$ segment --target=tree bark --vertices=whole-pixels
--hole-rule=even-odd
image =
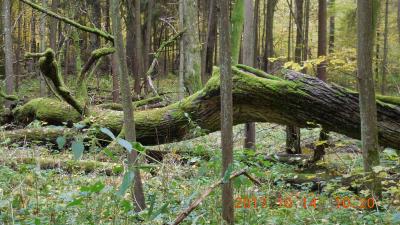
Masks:
[[[46,36],[47,38],[46,31],[46,25],[47,27],[46,21],[46,16],[45,14],[41,14],[40,21],[40,42],[39,44],[40,48],[40,52],[44,52],[46,49]],[[47,95],[47,89],[45,79],[42,74],[39,79],[40,79],[40,96],[43,97]],[[41,2],[43,7],[46,7],[47,5],[47,0],[42,0]]]
[[[16,59],[15,68],[15,86],[14,91],[17,92],[19,87],[19,79],[21,75],[21,73],[23,73],[21,61],[21,54],[23,49],[22,46],[23,41],[22,40],[22,20],[23,20],[22,16],[19,19],[18,17],[17,26],[17,37],[15,53],[15,61]],[[22,4],[20,2],[18,5],[18,14],[21,15],[22,15],[23,10]]]
[[[398,31],[399,41],[400,43],[400,0],[398,0],[397,5],[397,25]]]
[[[233,3],[231,15],[231,24],[230,26],[232,27],[231,32],[231,46],[232,64],[236,64],[239,63],[240,54],[242,37],[243,30],[244,16],[244,0],[234,0]]]
[[[11,96],[14,92],[15,88],[15,76],[13,66],[13,60],[14,60],[12,44],[13,45],[12,35],[11,18],[11,4],[10,0],[3,0],[3,6],[2,4],[4,18],[3,22],[4,36],[4,42],[5,64],[5,71],[6,77],[5,75],[6,82],[5,80],[6,86],[6,94]],[[6,99],[5,106],[8,108],[12,107],[11,106],[11,102],[7,100]]]
[[[135,128],[134,115],[132,103],[132,97],[130,91],[130,87],[129,83],[125,49],[123,42],[122,29],[120,17],[121,15],[119,10],[120,2],[119,0],[112,0],[111,8],[112,22],[112,29],[115,36],[115,45],[117,57],[116,57],[120,82],[121,91],[123,108],[124,133],[125,139],[130,142],[136,142],[136,132]],[[135,206],[137,211],[142,211],[146,207],[140,173],[139,169],[135,166],[139,163],[137,162],[138,154],[134,148],[128,155],[129,165],[131,167],[136,167],[128,169],[134,171],[133,200]]]
[[[272,68],[272,63],[269,62],[268,58],[269,58],[273,57],[274,53],[274,41],[273,37],[274,17],[276,6],[278,2],[278,0],[268,0],[267,3],[266,13],[265,22],[266,27],[265,30],[265,48],[263,56],[263,70],[267,72],[271,72]]]
[[[182,15],[180,15],[182,24],[181,27],[187,30],[183,34],[182,39],[183,49],[180,49],[180,52],[183,53],[184,62],[183,63],[183,77],[185,92],[190,95],[201,89],[202,85],[201,76],[201,48],[200,44],[198,27],[199,23],[197,13],[197,0],[182,0],[181,7],[183,7],[181,11]]]
[[[375,91],[372,67],[372,56],[374,40],[374,34],[376,23],[373,19],[374,13],[376,17],[377,9],[380,9],[375,7],[378,5],[377,0],[357,1],[357,40],[357,64],[359,85],[360,93],[359,97],[361,126],[361,135],[364,170],[367,172],[372,172],[374,167],[380,165],[379,152],[379,145],[378,138],[379,132],[377,114],[377,106],[375,100]],[[372,173],[373,180],[370,185],[370,187],[374,195],[381,196],[381,184],[379,178]]]
[[[335,0],[329,0],[329,7],[331,11],[331,14],[329,18],[329,53],[333,53],[334,52],[335,40]]]
[[[389,33],[388,24],[389,6],[389,2],[390,1],[386,0],[385,7],[385,18],[384,27],[384,45],[383,54],[382,73],[381,90],[381,94],[385,96],[387,83],[386,79],[388,74],[388,37]]]
[[[220,118],[221,136],[222,158],[222,172],[220,176],[225,177],[229,169],[233,170],[233,109],[232,86],[232,76],[231,65],[232,61],[231,48],[230,26],[229,13],[229,0],[219,0],[220,18],[220,23],[219,27],[220,33],[220,47],[219,51],[220,61],[220,72],[221,74],[220,79],[221,89],[220,91],[221,95],[220,102],[216,106],[221,109]],[[222,188],[222,217],[227,224],[234,224],[234,217],[233,186],[231,180],[229,179],[223,181]]]
[[[135,81],[134,84],[134,90],[136,94],[140,94],[141,90],[140,89],[140,77],[138,73],[138,67],[136,59],[136,53],[135,48],[136,44],[135,23],[135,15],[134,0],[128,0],[125,2],[127,11],[126,20],[126,51],[127,59],[128,71],[133,77]]]
[[[254,46],[256,33],[254,21],[254,9],[253,0],[245,0],[244,32],[243,33],[243,49],[242,53],[243,63],[251,67],[255,67],[254,57],[255,55],[255,50]],[[245,133],[244,148],[251,149],[255,149],[255,141],[256,136],[255,123],[245,123]]]
[[[203,79],[203,83],[205,84],[207,79],[211,76],[214,60],[214,50],[216,46],[217,32],[217,22],[218,18],[217,11],[217,0],[210,0],[210,6],[208,18],[208,23],[206,39],[205,61],[205,72],[206,78]]]
[[[91,8],[91,10],[92,22],[96,29],[101,29],[101,21],[102,15],[101,6],[101,2],[97,0],[90,0]],[[90,38],[91,40],[90,47],[90,51],[93,51],[101,47],[100,36],[99,36],[95,34],[91,34]]]
[[[301,63],[302,59],[302,54],[304,54],[303,50],[304,48],[303,43],[304,45],[304,40],[303,33],[304,35],[303,27],[304,1],[305,0],[295,0],[295,15],[296,33],[296,37],[295,56],[295,62],[300,63]]]
[[[304,39],[303,34],[304,36],[303,27],[303,11],[304,0],[295,0],[295,22],[297,27],[296,30],[296,40],[295,53],[294,58],[295,62],[301,64],[302,58],[302,54],[304,54]],[[293,126],[288,126],[286,130],[287,137],[286,138],[286,151],[289,153],[300,154],[301,152],[300,139],[300,128]]]
[[[327,55],[327,4],[326,0],[319,0],[319,2],[318,7],[319,5],[318,14],[318,57],[326,57]],[[325,82],[327,77],[326,70],[326,65],[327,67],[326,61],[322,61],[317,67],[317,77]]]
[[[134,25],[135,29],[135,47],[136,51],[135,56],[135,60],[137,68],[137,74],[135,80],[135,87],[139,86],[140,87],[143,80],[145,81],[144,77],[144,62],[143,57],[144,59],[143,52],[142,37],[141,12],[141,1],[139,0],[135,0],[135,4],[134,9],[135,9],[135,13],[134,17],[135,21]],[[147,82],[145,82],[146,86],[145,89],[145,94],[147,91]],[[139,92],[135,93],[140,95],[141,91],[140,89],[139,89]]]
[[[147,19],[146,24],[145,41],[144,60],[144,69],[146,69],[147,70],[150,66],[151,58],[153,57],[150,57],[152,38],[152,32],[153,20],[153,16],[154,0],[148,0],[147,7],[147,14],[146,12]]]
[[[318,57],[327,57],[327,0],[319,0],[318,5]],[[317,78],[325,82],[327,78],[327,64],[324,59],[317,67]],[[318,144],[314,153],[313,161],[318,161],[324,156],[326,143]],[[320,132],[319,141],[322,142],[326,142],[329,138],[327,133],[326,133],[323,128]]]
[[[56,51],[57,51],[57,26],[58,20],[54,18],[50,18],[49,21],[49,36],[50,48],[51,48]],[[52,0],[51,9],[52,11],[56,12],[58,8],[60,3],[59,0]]]
[[[310,5],[310,0],[305,0],[304,11],[304,25],[303,42],[302,59],[303,61],[307,61],[308,58],[310,53],[309,50],[309,28],[310,24],[309,23]],[[306,68],[302,71],[305,73],[307,73],[307,69]]]

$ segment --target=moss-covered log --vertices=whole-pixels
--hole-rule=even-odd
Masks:
[[[137,101],[135,101],[132,103],[134,108],[139,108],[143,106],[159,103],[163,101],[164,99],[160,96],[155,96],[153,97],[152,97],[144,99]],[[113,110],[122,111],[122,105],[118,103],[105,103],[97,106],[103,109],[108,109]]]
[[[18,158],[13,158],[5,160],[6,159],[0,159],[0,163],[10,167],[17,170],[22,166],[31,165],[40,165],[41,170],[54,169],[61,169],[69,173],[97,173],[109,175],[118,175],[123,173],[124,169],[121,164],[102,162],[91,160],[64,160],[48,158],[39,158],[22,157]]]
[[[287,70],[285,79],[269,75],[261,71],[239,65],[233,68],[234,75],[233,79],[234,123],[239,124],[247,122],[270,122],[285,125],[294,125],[300,127],[315,127],[322,126],[327,131],[332,131],[343,134],[356,139],[360,139],[360,119],[358,101],[358,94],[341,87],[327,84],[313,77]],[[145,145],[154,145],[187,139],[219,130],[220,126],[220,95],[218,70],[216,69],[212,77],[203,89],[177,103],[161,108],[135,112],[135,118],[137,133],[137,140]],[[390,101],[382,97],[377,102],[379,129],[379,140],[381,145],[392,148],[400,149],[400,106],[394,103],[399,99],[393,96]],[[121,112],[102,110],[91,110],[92,114],[83,121],[89,126],[98,127],[107,127],[117,134],[121,131],[123,118]],[[41,114],[39,118],[44,118],[50,123],[51,116]],[[29,113],[36,110],[30,108]],[[25,105],[19,111],[24,111]],[[71,112],[65,112],[65,117]],[[39,103],[37,107],[43,107]],[[21,112],[19,118],[23,118]]]
[[[13,112],[14,117],[16,121],[20,123],[27,124],[31,122],[36,119],[37,120],[43,121],[53,125],[61,125],[64,123],[72,122],[70,123],[79,122],[81,119],[81,115],[71,106],[59,100],[47,98],[38,98],[30,101],[24,105],[16,108]]]

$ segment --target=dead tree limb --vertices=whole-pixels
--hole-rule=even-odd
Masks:
[[[157,51],[155,52],[153,61],[152,62],[146,74],[147,81],[152,91],[155,95],[158,95],[157,91],[154,86],[152,81],[151,76],[153,73],[159,57],[162,52],[163,49],[173,43],[179,38],[180,38],[185,31],[181,31],[173,36],[169,39],[161,44]]]
[[[70,105],[76,110],[79,114],[84,115],[84,107],[74,98],[69,90],[65,84],[63,79],[59,73],[54,51],[52,49],[48,48],[45,52],[41,53],[27,53],[25,57],[40,57],[39,62],[39,66],[42,73],[45,77],[52,81],[56,92]]]
[[[202,193],[196,200],[192,202],[190,206],[179,214],[173,223],[173,225],[177,225],[181,223],[200,203],[217,187],[223,183],[223,179],[220,179],[220,180],[213,184]],[[247,173],[246,168],[241,170],[233,173],[229,178],[229,180],[231,180],[239,176],[244,175],[249,178],[251,178],[250,180],[256,184],[257,185],[261,185],[261,183]]]
[[[115,52],[115,48],[109,48],[105,47],[105,48],[96,49],[96,50],[92,52],[88,60],[84,65],[81,70],[81,72],[78,77],[77,82],[78,80],[78,84],[83,82],[86,78],[86,75],[94,63],[102,57],[106,56]]]

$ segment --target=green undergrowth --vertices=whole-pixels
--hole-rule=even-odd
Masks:
[[[219,179],[221,156],[219,148],[220,134],[218,132],[188,141],[152,147],[152,149],[169,152],[162,162],[153,162],[151,167],[142,169],[146,200],[149,207],[141,213],[134,212],[130,194],[117,195],[124,175],[107,176],[95,171],[88,173],[79,170],[72,172],[58,168],[46,170],[38,169],[37,165],[21,164],[15,167],[0,166],[0,222],[6,224],[168,224],[206,189]],[[360,173],[362,169],[362,162],[359,150],[359,142],[335,134],[331,134],[331,140],[335,145],[330,147],[324,161],[311,168],[274,162],[265,159],[265,155],[279,152],[284,149],[285,136],[284,127],[271,124],[257,124],[257,151],[242,149],[243,126],[236,126],[234,130],[235,150],[235,160],[234,171],[247,167],[251,175],[262,182],[262,186],[258,187],[244,176],[234,179],[235,195],[235,212],[236,224],[396,224],[399,220],[399,203],[400,188],[398,184],[384,190],[384,199],[378,203],[379,208],[368,209],[338,208],[336,199],[352,199],[352,205],[361,204],[359,199],[371,197],[368,190],[361,189],[354,193],[353,187],[361,186],[357,180],[349,186],[341,185],[341,180]],[[73,160],[73,154],[68,151],[56,151],[57,147],[50,144],[46,147],[38,147],[33,142],[22,147],[17,145],[0,145],[2,159],[28,156],[34,157]],[[221,224],[220,188],[216,188],[188,217],[182,224]],[[399,157],[394,150],[387,149],[382,155],[382,171],[398,169]],[[319,129],[306,130],[302,129],[303,149],[306,154],[311,154],[312,145],[317,144]],[[83,155],[81,160],[99,160],[98,155],[105,149],[89,148]],[[308,180],[319,179],[324,180],[323,188],[316,188],[311,181],[298,184],[288,184],[285,180]],[[110,161],[121,162],[125,159],[115,155]],[[304,198],[307,204],[304,208]]]

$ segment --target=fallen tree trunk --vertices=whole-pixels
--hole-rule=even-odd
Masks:
[[[292,71],[286,71],[285,79],[269,75],[261,71],[237,64],[233,69],[233,79],[234,123],[239,124],[250,122],[268,122],[286,125],[294,125],[301,128],[322,126],[325,130],[340,133],[356,139],[360,139],[360,119],[358,101],[358,94],[341,87],[327,84],[316,78]],[[202,90],[174,104],[161,108],[135,112],[135,120],[137,132],[137,140],[145,145],[155,145],[188,139],[220,130],[220,96],[219,73],[217,68],[213,76]],[[398,97],[381,97],[377,102],[379,134],[379,141],[382,146],[400,149],[400,101]],[[30,115],[47,122],[60,121],[60,115],[79,123],[79,117],[72,107],[67,107],[58,101],[57,107],[65,107],[60,114],[54,115],[58,120],[53,119],[52,112],[45,112],[47,107],[37,103],[35,108],[31,102],[15,110],[18,119],[25,119]],[[92,108],[88,116],[81,122],[93,128],[107,127],[118,135],[122,129],[123,117],[121,112],[102,110],[98,108]],[[96,135],[104,138],[101,132],[90,129]],[[32,114],[25,115],[26,111]],[[25,110],[26,106],[31,110]]]
[[[109,176],[122,174],[124,170],[123,165],[114,163],[101,162],[92,160],[79,160],[81,161],[73,160],[64,160],[49,158],[40,158],[22,157],[17,158],[0,159],[0,164],[5,165],[17,171],[22,165],[39,165],[40,169],[44,170],[53,169],[61,169],[66,172],[71,173],[96,173],[105,174]]]

